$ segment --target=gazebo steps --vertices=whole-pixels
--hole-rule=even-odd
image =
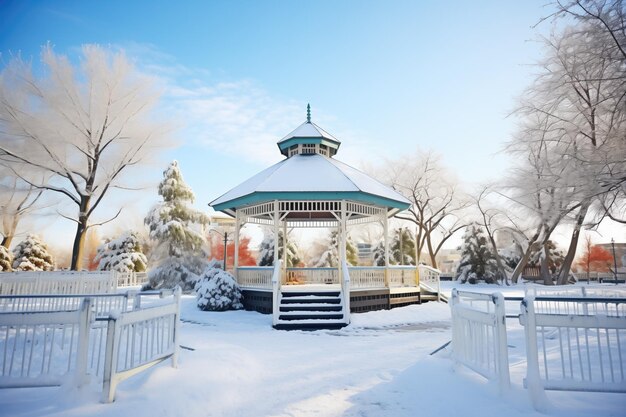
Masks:
[[[311,303],[309,304],[289,304],[279,307],[279,311],[282,312],[308,311],[331,311],[333,312],[342,311],[343,307],[338,303],[333,304],[325,303]]]
[[[306,330],[337,329],[345,326],[345,314],[340,291],[296,291],[291,290],[287,292],[281,290],[281,295],[278,308],[278,319],[274,328],[284,330]]]

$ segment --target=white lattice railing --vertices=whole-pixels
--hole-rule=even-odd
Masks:
[[[533,403],[537,409],[545,409],[545,396],[544,389],[559,390],[617,392],[626,393],[626,315],[626,298],[572,297],[538,297],[528,296],[522,301],[520,320],[525,329],[528,365],[525,383],[529,390]]]
[[[338,272],[337,268],[287,268],[287,273],[286,277],[283,277],[282,283],[287,285],[300,284],[339,284]]]
[[[237,280],[240,286],[247,288],[255,288],[272,289],[271,280],[274,267],[269,267],[241,267],[237,268]]]
[[[148,282],[148,277],[146,272],[117,272],[117,288],[131,287],[142,286]]]
[[[24,271],[18,272],[0,273],[0,294],[5,295],[56,294],[79,294],[114,293],[117,288],[117,277],[115,272],[108,271],[98,272],[69,271],[37,272]]]
[[[78,310],[85,299],[90,299],[92,310],[96,317],[103,317],[108,315],[110,311],[119,311],[123,312],[131,310],[138,301],[138,293],[133,291],[129,291],[125,293],[105,294],[49,295],[0,295],[0,312],[27,312],[65,311]]]
[[[453,289],[450,304],[452,319],[452,353],[454,360],[468,367],[488,379],[497,381],[501,389],[505,389],[510,386],[505,315],[504,297],[500,293],[490,294],[463,292]]]
[[[385,267],[349,267],[348,269],[350,274],[351,284],[351,288],[355,289],[372,288],[382,288],[386,287],[385,282]]]
[[[420,287],[428,291],[435,293],[439,296],[441,295],[440,286],[440,281],[441,271],[426,265],[419,265],[419,283]]]
[[[395,266],[387,268],[387,275],[388,283],[390,288],[405,287],[414,287],[418,285],[418,279],[416,273],[416,268],[413,266]]]

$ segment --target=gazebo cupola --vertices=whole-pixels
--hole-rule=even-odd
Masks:
[[[278,142],[278,146],[282,154],[289,158],[294,155],[303,154],[319,154],[324,156],[331,157],[335,155],[340,145],[340,141],[311,121],[310,105],[307,105],[307,121],[302,124],[295,129]]]

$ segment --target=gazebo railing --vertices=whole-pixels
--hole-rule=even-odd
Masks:
[[[397,288],[422,286],[429,291],[438,292],[439,286],[439,270],[420,265],[419,270],[419,279],[415,266],[392,266],[388,268],[375,266],[359,267],[348,267],[351,289]],[[300,285],[307,284],[311,285],[340,284],[339,279],[338,268],[287,268],[286,273],[281,273],[281,285]],[[274,267],[238,267],[238,284],[244,288],[272,289],[271,279]]]
[[[287,275],[282,277],[282,283],[287,285],[308,284],[339,284],[338,272],[337,268],[323,267],[325,268],[287,268]]]
[[[392,266],[387,268],[387,277],[390,288],[405,287],[413,287],[418,286],[418,281],[416,273],[416,266]]]
[[[252,288],[271,289],[272,287],[271,280],[274,268],[271,265],[266,267],[239,267],[237,279],[239,285],[245,288]]]
[[[352,289],[379,288],[386,288],[385,279],[385,267],[348,267],[350,275]]]

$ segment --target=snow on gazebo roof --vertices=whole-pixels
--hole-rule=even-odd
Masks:
[[[341,142],[329,133],[314,123],[310,121],[306,121],[299,126],[283,138],[278,142],[280,144],[294,138],[321,138],[329,140],[340,144]]]
[[[402,195],[360,171],[332,158],[317,154],[299,154],[288,158],[268,168],[234,188],[210,203],[216,211],[234,212],[239,207],[271,200],[339,200],[344,199],[373,204],[390,209],[404,210],[410,206],[410,202]]]

